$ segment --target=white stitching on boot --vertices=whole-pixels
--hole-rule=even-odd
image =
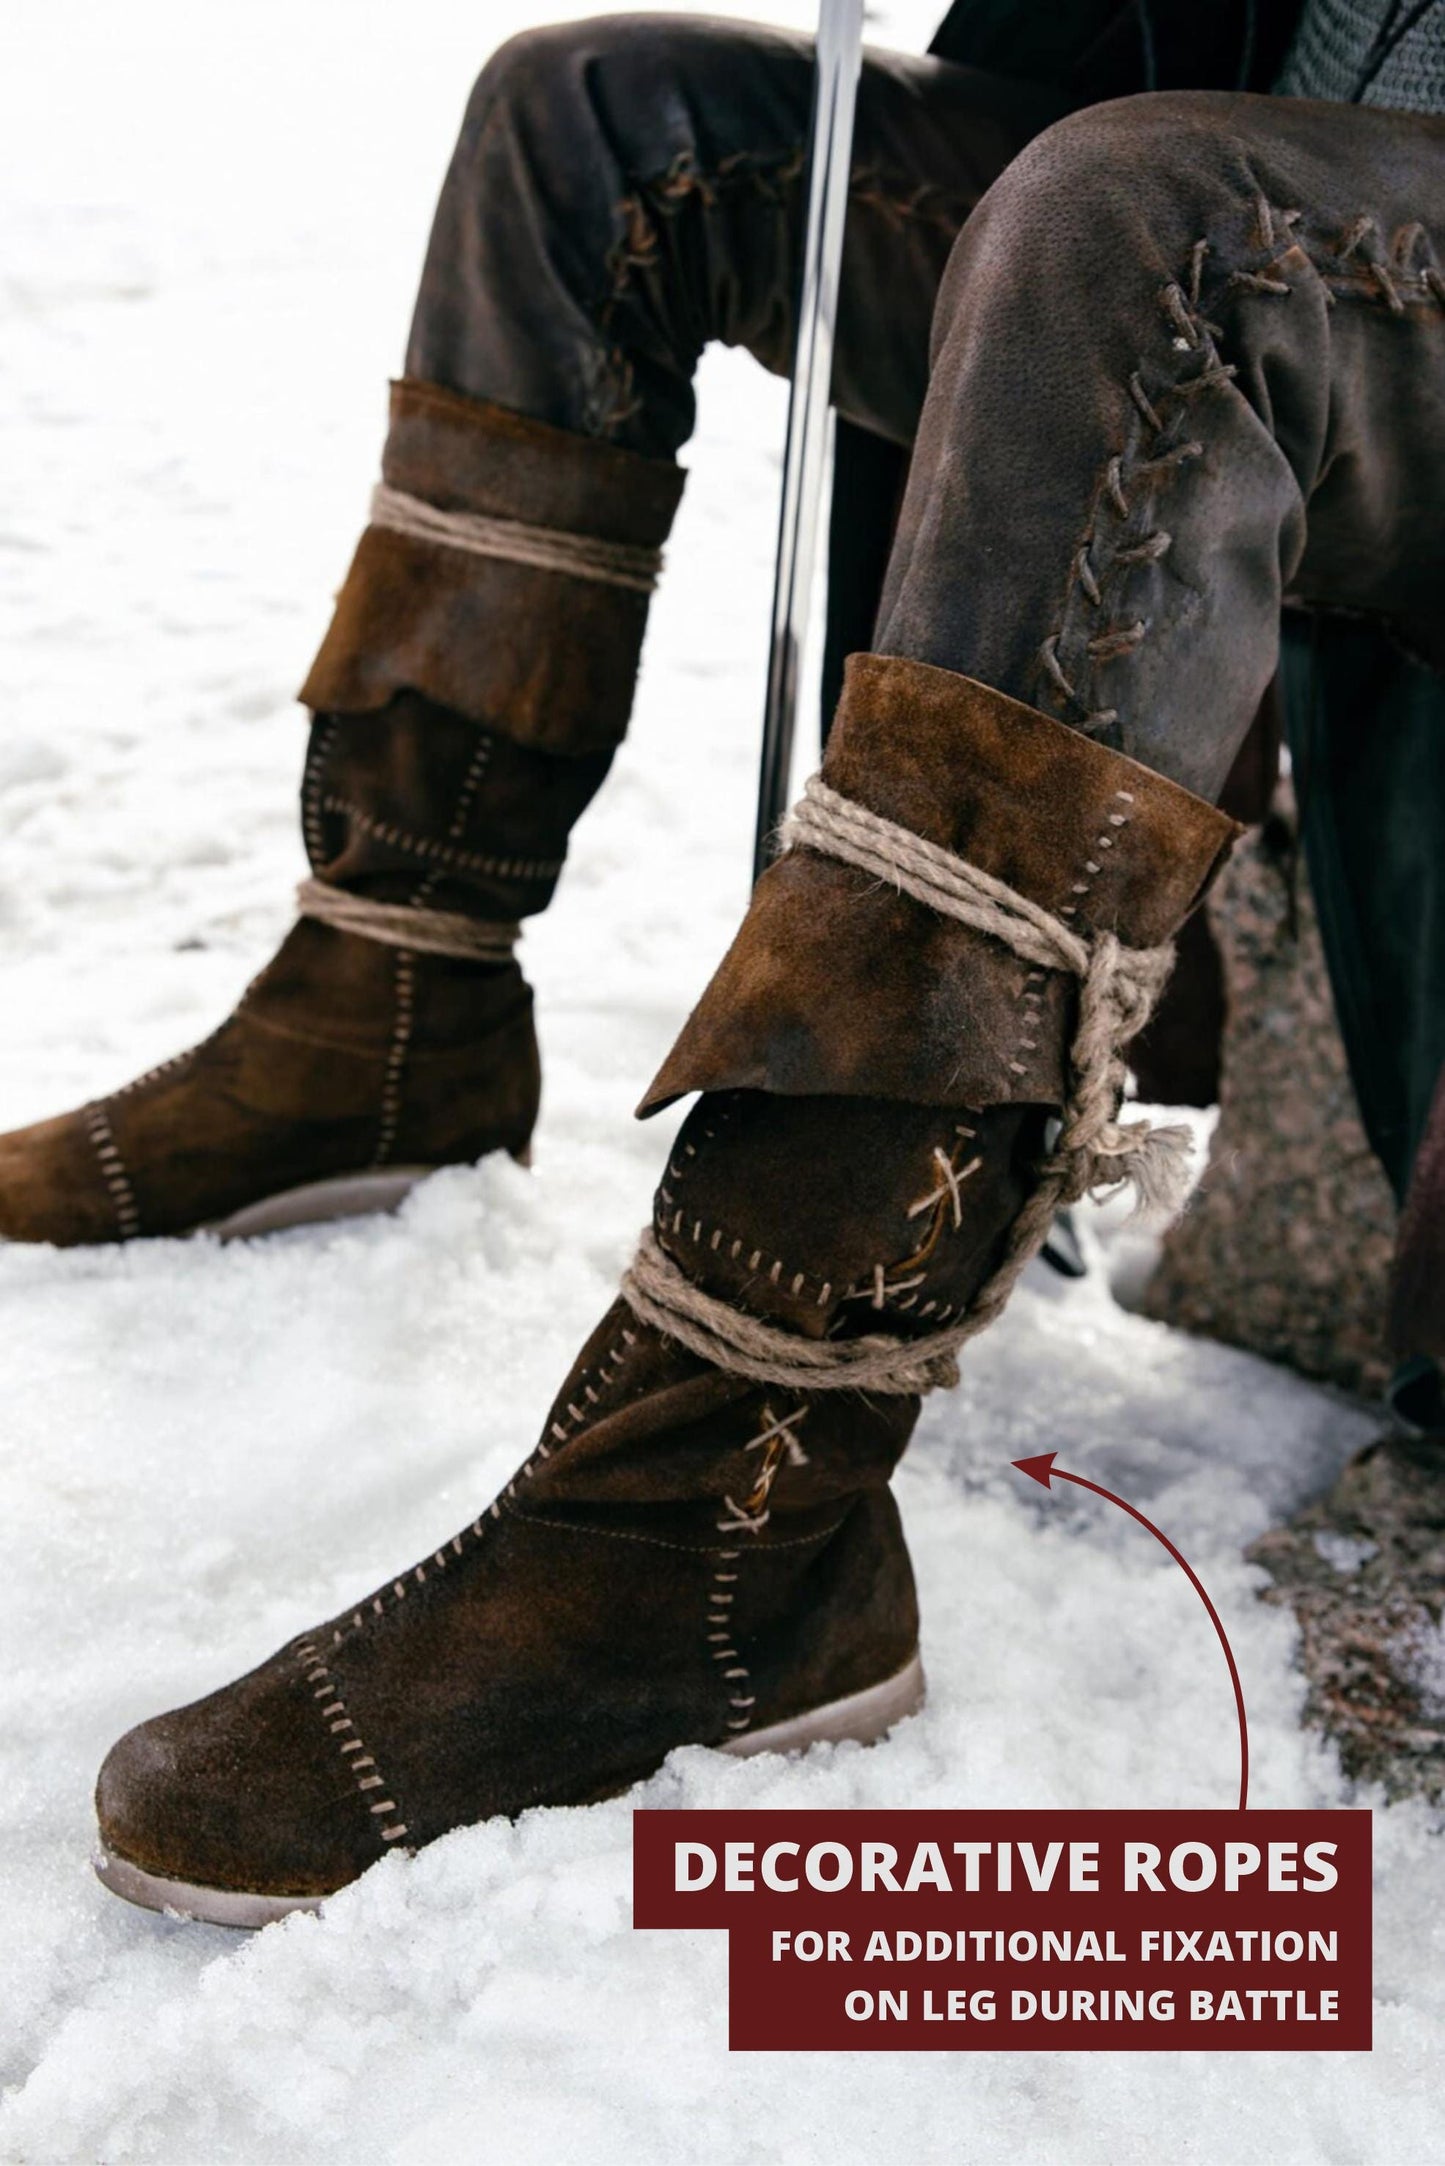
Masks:
[[[140,1217],[132,1184],[115,1140],[104,1102],[97,1101],[85,1108],[84,1119],[87,1133],[97,1156],[105,1183],[115,1209],[122,1239],[134,1238],[140,1233]]]
[[[795,1432],[813,1409],[805,1400],[784,1416],[776,1417],[766,1400],[760,1410],[763,1427],[743,1448],[744,1454],[759,1450],[764,1454],[752,1489],[740,1505],[727,1495],[723,1500],[730,1516],[716,1522],[720,1531],[726,1534],[742,1531],[759,1535],[770,1518],[769,1499],[782,1465],[805,1466],[808,1460]],[[709,1589],[706,1644],[712,1662],[733,1665],[722,1670],[723,1681],[733,1687],[727,1697],[732,1713],[727,1719],[727,1730],[737,1735],[751,1726],[756,1702],[751,1674],[736,1645],[733,1622],[728,1613],[736,1597],[731,1590],[739,1575],[723,1568],[740,1561],[740,1550],[722,1551]],[[795,1542],[769,1545],[769,1549],[802,1546]]]
[[[372,1164],[377,1168],[387,1163],[394,1147],[401,1119],[403,1076],[414,1028],[416,976],[414,952],[406,947],[398,951],[395,974],[395,1016],[382,1087],[380,1128]],[[489,763],[494,739],[485,731],[479,737],[457,796],[448,830],[448,844],[456,843],[463,832],[472,802]],[[428,871],[409,898],[411,906],[421,912],[443,876],[441,868]]]
[[[490,858],[457,849],[376,818],[363,807],[346,798],[328,795],[323,801],[324,810],[343,815],[364,832],[400,853],[436,863],[444,869],[468,871],[482,875],[523,879],[553,877],[562,871],[564,860]]]
[[[325,859],[325,840],[321,825],[322,794],[326,764],[334,745],[339,726],[335,718],[329,718],[317,733],[309,750],[303,782],[301,825],[309,861],[314,868],[319,868]]]
[[[385,1166],[395,1142],[401,1115],[403,1069],[413,1033],[415,1005],[415,960],[411,950],[399,949],[396,953],[395,976],[395,1005],[393,1027],[382,1084],[378,1139],[371,1163],[375,1167]]]
[[[709,1631],[708,1642],[719,1640],[724,1644],[708,1646],[711,1659],[716,1662],[728,1662],[735,1665],[725,1672],[725,1680],[734,1683],[751,1684],[750,1674],[732,1641],[731,1621],[726,1614],[734,1599],[733,1594],[720,1595],[718,1589],[722,1583],[738,1576],[723,1572],[722,1563],[736,1561],[740,1552],[721,1552],[721,1560],[709,1588],[708,1599],[711,1605],[707,1618],[709,1627],[721,1624],[728,1629],[720,1633]],[[726,1720],[727,1730],[734,1735],[746,1730],[752,1722],[756,1695],[735,1691],[728,1694],[728,1705],[734,1711]]]
[[[387,1786],[383,1777],[377,1772],[375,1759],[367,1754],[354,1722],[347,1713],[345,1700],[313,1643],[305,1640],[295,1648],[296,1660],[311,1665],[305,1681],[313,1686],[313,1699],[329,1701],[319,1711],[331,1734],[337,1736],[349,1731],[353,1735],[338,1747],[343,1756],[360,1752],[360,1759],[346,1758],[346,1765],[360,1795],[374,1788]],[[372,1817],[393,1816],[391,1823],[376,1830],[380,1840],[390,1844],[402,1839],[409,1833],[406,1823],[397,1817],[399,1810],[394,1797],[389,1796],[366,1808]],[[373,1770],[363,1778],[358,1774],[361,1769]]]

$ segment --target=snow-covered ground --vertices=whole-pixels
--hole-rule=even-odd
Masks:
[[[629,1816],[632,1804],[1227,1804],[1235,1779],[1232,1707],[1216,1644],[1184,1580],[1122,1516],[1023,1484],[1009,1459],[1044,1448],[1140,1501],[1189,1551],[1232,1629],[1252,1717],[1259,1805],[1345,1802],[1332,1755],[1299,1733],[1291,1626],[1257,1604],[1240,1545],[1323,1484],[1371,1431],[1367,1416],[1261,1365],[1123,1314],[1102,1285],[1030,1281],[950,1399],[931,1403],[899,1484],[924,1596],[931,1704],[884,1748],[744,1764],[683,1752],[633,1799],[458,1833],[412,1862],[391,1858],[325,1913],[245,1941],[128,1909],[89,1876],[90,1780],[107,1743],[129,1722],[219,1683],[468,1519],[523,1452],[643,1220],[668,1126],[627,1116],[743,904],[782,394],[741,360],[707,362],[692,482],[650,643],[635,735],[580,837],[557,910],[528,936],[549,1068],[535,1173],[500,1164],[438,1177],[395,1221],[224,1251],[203,1241],[100,1254],[0,1254],[0,1917],[0,2160],[34,2162],[693,2162],[1372,2162],[1437,2159],[1445,2008],[1438,1840],[1421,1810],[1378,1811],[1377,2045],[1373,2056],[728,2056],[722,1937],[629,1930]],[[0,99],[0,1014],[0,1125],[114,1084],[208,1028],[282,930],[300,857],[292,805],[304,724],[290,703],[362,514],[426,221],[471,73],[538,0],[249,0],[244,9],[10,0]],[[889,16],[898,42],[923,42],[927,11]]]

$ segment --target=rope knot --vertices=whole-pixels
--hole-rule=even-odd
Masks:
[[[682,1272],[649,1229],[621,1285],[622,1296],[641,1319],[722,1370],[806,1392],[841,1388],[910,1395],[958,1383],[958,1350],[998,1316],[1026,1264],[1041,1248],[1060,1205],[1132,1183],[1141,1214],[1177,1212],[1188,1186],[1189,1130],[1117,1121],[1126,1081],[1123,1049],[1146,1023],[1173,964],[1172,947],[1130,948],[1107,929],[1088,938],[1048,910],[969,862],[849,800],[814,776],[784,828],[784,841],[850,863],[930,908],[998,941],[1037,967],[1074,974],[1080,985],[1077,1027],[1069,1052],[1069,1082],[1057,1141],[1034,1190],[1011,1225],[1001,1260],[958,1323],[919,1338],[872,1334],[851,1339],[806,1340],[708,1295]],[[952,1169],[932,1201],[951,1192],[957,1222],[962,1216]]]
[[[1127,1078],[1122,1050],[1147,1022],[1173,963],[1173,948],[1129,949],[1110,930],[1094,936],[1081,985],[1078,1023],[1070,1054],[1072,1089],[1064,1114],[1057,1156],[1057,1171],[1065,1202],[1132,1183],[1137,1195],[1136,1215],[1152,1218],[1177,1214],[1187,1193],[1192,1138],[1186,1128],[1155,1129],[1145,1120],[1120,1126],[1117,1116]]]

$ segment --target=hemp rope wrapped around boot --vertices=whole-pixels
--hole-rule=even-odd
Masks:
[[[449,511],[382,482],[372,491],[370,526],[468,554],[553,572],[649,596],[655,588],[663,565],[661,548],[611,541],[600,537],[465,511]],[[298,913],[343,932],[417,953],[496,963],[509,962],[520,937],[519,924],[475,920],[459,914],[412,906],[382,904],[313,877],[302,882],[297,891]]]
[[[416,953],[438,955],[467,960],[503,963],[511,959],[522,932],[519,923],[475,920],[458,913],[444,912],[419,906],[384,904],[312,877],[300,882],[296,892],[297,913],[348,934]]]
[[[1131,949],[1106,931],[1087,939],[1049,911],[956,855],[844,798],[815,775],[782,830],[787,848],[807,847],[875,875],[926,906],[999,941],[1036,967],[1070,972],[1080,980],[1078,1022],[1070,1049],[1070,1081],[1057,1138],[1040,1171],[1040,1181],[1012,1224],[1002,1260],[959,1323],[914,1339],[872,1334],[844,1340],[809,1341],[760,1321],[702,1291],[670,1260],[649,1228],[621,1283],[621,1294],[640,1318],[721,1369],[798,1390],[855,1389],[907,1396],[958,1383],[957,1353],[999,1316],[1027,1263],[1041,1248],[1058,1209],[1092,1191],[1133,1183],[1143,1212],[1165,1216],[1179,1210],[1187,1186],[1190,1131],[1181,1127],[1155,1128],[1143,1121],[1120,1125],[1116,1117],[1126,1078],[1122,1050],[1145,1024],[1174,963],[1173,946]]]
[[[651,595],[663,569],[661,548],[612,541],[555,528],[537,526],[515,518],[494,518],[471,512],[448,511],[383,483],[373,490],[370,507],[370,525],[478,556],[494,558]]]

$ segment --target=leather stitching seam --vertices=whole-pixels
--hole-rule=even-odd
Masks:
[[[126,1166],[118,1148],[104,1102],[96,1101],[85,1109],[84,1120],[88,1136],[96,1155],[105,1184],[115,1211],[121,1239],[132,1239],[140,1233],[141,1221],[134,1191]]]
[[[715,207],[722,193],[748,191],[781,209],[787,189],[802,176],[805,159],[801,143],[770,153],[733,152],[709,172],[701,171],[691,150],[681,150],[660,174],[634,180],[632,188],[614,207],[623,230],[605,260],[611,282],[595,314],[610,383],[597,389],[588,431],[602,437],[613,435],[640,411],[632,363],[614,334],[614,320],[636,272],[656,269],[660,253],[659,218],[671,218],[688,200],[700,200],[706,210]],[[875,165],[853,167],[849,177],[849,202],[878,212],[901,227],[909,223],[932,226],[951,241],[961,228],[973,204],[933,184],[910,185]]]
[[[1105,463],[1082,538],[1070,567],[1059,628],[1043,641],[1037,657],[1044,676],[1064,707],[1080,715],[1080,729],[1109,743],[1118,719],[1118,708],[1094,705],[1084,683],[1090,667],[1129,657],[1147,637],[1149,622],[1139,617],[1105,624],[1084,642],[1080,663],[1066,670],[1058,654],[1073,589],[1081,590],[1090,609],[1102,611],[1109,575],[1162,559],[1172,546],[1172,535],[1150,526],[1155,484],[1204,454],[1202,444],[1178,436],[1190,400],[1201,391],[1230,383],[1239,370],[1222,359],[1216,341],[1224,332],[1203,314],[1201,288],[1211,244],[1203,237],[1194,244],[1184,271],[1160,289],[1158,299],[1173,333],[1173,348],[1197,354],[1202,364],[1196,373],[1150,392],[1144,385],[1142,361],[1129,380],[1129,396],[1137,412],[1132,442]],[[1386,250],[1377,217],[1361,212],[1334,240],[1311,240],[1300,232],[1304,212],[1272,206],[1262,191],[1252,202],[1255,250],[1263,260],[1228,271],[1213,294],[1213,306],[1241,292],[1287,299],[1294,290],[1284,270],[1303,264],[1318,277],[1328,306],[1340,298],[1381,304],[1399,318],[1412,306],[1445,307],[1445,282],[1423,222],[1411,221],[1398,229]],[[1106,566],[1097,562],[1100,523],[1112,513],[1122,530],[1142,512],[1144,529],[1113,548]],[[1167,421],[1159,410],[1171,401],[1184,403]],[[1152,440],[1146,457],[1139,458],[1141,428]],[[1143,498],[1134,485],[1147,484]]]
[[[323,810],[345,816],[363,831],[390,848],[427,861],[434,861],[442,870],[468,871],[485,876],[531,879],[552,878],[562,871],[564,860],[512,859],[481,856],[416,834],[368,813],[363,807],[346,798],[328,795],[323,801]]]
[[[722,1560],[739,1553],[724,1551],[712,1545],[674,1543],[621,1530],[547,1519],[528,1513],[509,1503],[504,1507],[508,1516],[549,1530],[630,1542],[692,1556],[713,1556]],[[813,1536],[792,1538],[765,1544],[756,1554],[760,1557],[817,1544],[831,1538],[843,1525],[846,1515]]]
[[[326,767],[340,726],[335,718],[327,718],[317,729],[309,748],[302,788],[302,827],[308,858],[313,870],[319,872],[325,860],[325,839],[321,822],[322,798]]]
[[[309,1667],[305,1681],[313,1688],[312,1698],[329,1703],[318,1710],[332,1735],[343,1739],[338,1748],[355,1783],[358,1796],[363,1799],[370,1790],[389,1788],[347,1711],[344,1697],[312,1641],[299,1643],[295,1651],[297,1662]],[[372,1821],[391,1816],[390,1824],[374,1829],[381,1843],[389,1845],[403,1839],[409,1831],[394,1797],[389,1795],[366,1806]]]
[[[499,1520],[520,1486],[531,1480],[539,1466],[551,1456],[556,1447],[542,1438],[501,1494],[464,1530],[432,1554],[431,1565],[437,1571],[445,1570],[451,1560],[465,1555],[467,1540],[480,1541],[484,1536],[488,1519]],[[383,1618],[408,1596],[407,1579],[424,1586],[429,1574],[424,1561],[397,1578],[388,1589],[376,1592],[353,1611],[349,1624],[354,1631],[364,1630],[372,1618]],[[604,1383],[615,1383],[627,1359],[630,1349],[637,1344],[637,1334],[625,1326],[619,1340],[594,1371],[583,1370],[578,1380],[579,1396],[585,1396],[591,1405],[600,1404],[600,1395],[585,1380],[591,1373]],[[585,1410],[571,1403],[568,1408],[571,1424],[553,1422],[550,1433],[559,1441],[567,1440],[576,1425],[586,1418]],[[340,1644],[344,1635],[339,1628],[333,1628],[333,1644]]]
[[[371,1166],[385,1166],[394,1149],[401,1118],[403,1077],[414,1031],[415,1017],[416,968],[414,953],[404,949],[397,953],[395,964],[395,1005],[393,1027],[382,1085],[378,1136]],[[460,787],[447,833],[448,846],[460,841],[474,799],[491,757],[493,738],[485,732],[478,739]],[[443,876],[440,867],[427,872],[408,898],[413,909],[425,906]]]
[[[896,1295],[906,1296],[892,1305],[909,1311],[917,1306],[923,1277],[900,1281],[896,1274],[915,1272],[930,1257],[943,1230],[950,1191],[947,1185],[938,1193],[936,1218],[928,1234],[916,1252],[903,1260],[877,1264],[865,1278],[844,1289],[805,1271],[791,1271],[783,1258],[767,1259],[766,1250],[754,1249],[747,1259],[747,1270],[762,1273],[774,1287],[785,1282],[794,1297],[816,1285],[814,1307],[825,1307],[836,1291],[840,1300],[869,1299],[879,1308]],[[676,1192],[661,1183],[653,1223],[660,1239],[685,1237],[717,1254],[726,1241],[728,1261],[738,1262],[747,1244],[741,1236],[730,1236],[730,1230],[693,1216],[689,1233],[687,1211],[678,1205]],[[918,1308],[919,1315],[943,1324],[956,1312],[957,1304],[929,1300]],[[689,1168],[674,1161],[667,1168],[674,1181],[684,1179]],[[968,1171],[949,1159],[950,1174],[955,1181],[968,1177]],[[683,1142],[683,1155],[690,1159],[699,1156],[699,1145]],[[977,1132],[958,1123],[955,1134],[969,1142]],[[702,1142],[714,1140],[715,1130],[705,1129]]]

